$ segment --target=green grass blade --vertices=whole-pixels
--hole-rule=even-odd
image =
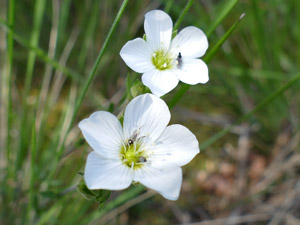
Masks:
[[[13,160],[11,156],[12,149],[11,146],[11,138],[10,134],[12,123],[12,116],[13,112],[12,107],[12,88],[13,64],[14,48],[13,33],[15,21],[15,0],[9,0],[8,3],[8,12],[7,17],[8,23],[11,28],[11,32],[8,32],[6,36],[6,48],[5,63],[3,69],[3,73],[0,79],[0,106],[1,104],[0,111],[0,157],[6,158],[6,173],[3,177],[3,182],[2,186],[6,193],[7,200],[9,203],[12,199],[13,191],[14,190],[7,185],[7,180],[13,178],[13,167],[10,165],[13,165]]]
[[[74,113],[72,117],[71,124],[72,125],[76,117],[80,107],[82,103],[86,93],[92,81],[96,74],[98,67],[106,49],[111,38],[122,16],[127,5],[129,0],[124,0],[121,5],[121,6],[113,23],[111,27],[103,44],[96,61],[89,76],[84,85],[83,89],[82,89],[77,102],[76,103],[75,109]]]
[[[226,41],[235,29],[245,14],[242,14],[240,17],[228,30],[221,38],[206,55],[203,59],[206,63],[209,63],[216,54],[225,41]],[[170,109],[174,107],[177,103],[189,89],[190,87],[190,85],[183,83],[178,91],[174,96],[168,103],[168,105]]]
[[[170,10],[174,2],[174,0],[168,0],[165,5],[164,10],[167,14]]]
[[[95,63],[89,76],[84,84],[83,88],[82,88],[77,101],[76,102],[73,114],[67,130],[66,134],[63,139],[62,143],[57,151],[57,154],[54,161],[53,160],[53,165],[49,174],[49,175],[48,179],[52,179],[51,178],[54,174],[56,167],[63,152],[64,148],[64,144],[68,133],[73,125],[74,122],[80,107],[82,103],[86,93],[95,75],[101,60],[110,40],[122,16],[127,5],[129,0],[124,0],[122,3],[120,8],[110,29],[103,44]]]
[[[203,60],[207,63],[209,63],[221,47],[224,43],[229,37],[236,28],[242,19],[244,18],[245,14],[243,13],[239,18],[227,31],[221,38],[211,49],[203,58]]]
[[[89,223],[98,219],[102,216],[106,214],[108,212],[123,204],[138,195],[142,193],[145,189],[145,187],[141,185],[137,185],[139,186],[133,186],[127,190],[126,189],[123,193],[113,200],[105,204],[99,214],[99,211],[96,211],[83,221],[83,224],[89,224]]]
[[[23,159],[26,153],[26,146],[28,146],[28,136],[25,134],[29,131],[27,130],[28,124],[27,125],[28,119],[27,115],[28,111],[27,99],[30,91],[35,61],[36,56],[35,52],[30,51],[28,55],[28,59],[27,64],[25,78],[24,93],[22,94],[23,98],[23,110],[21,120],[20,136],[20,140],[19,149],[17,153],[16,166],[16,171],[21,167]],[[30,43],[33,46],[37,46],[38,44],[41,28],[46,2],[45,0],[36,0],[35,5],[34,14],[33,29],[31,34]]]
[[[34,118],[32,123],[31,142],[30,161],[30,170],[29,175],[30,173],[29,190],[29,200],[27,210],[27,216],[28,224],[32,224],[33,222],[34,209],[35,199],[36,193],[37,193],[34,187],[35,182],[36,178],[36,172],[35,174],[36,168],[35,170],[36,162],[36,137],[35,118]]]
[[[31,51],[35,53],[37,57],[38,57],[44,62],[47,64],[50,64],[54,68],[62,72],[67,76],[71,78],[72,78],[73,81],[79,82],[81,81],[80,74],[64,66],[60,65],[60,63],[56,60],[52,58],[50,58],[46,52],[40,48],[31,44],[31,43],[23,38],[11,29],[9,25],[2,19],[0,19],[0,24],[6,31],[7,32],[13,32],[13,37],[15,41],[16,41],[23,46],[27,48]]]
[[[92,42],[92,37],[93,37],[97,27],[98,15],[100,1],[94,1],[93,5],[92,6],[92,10],[89,17],[88,18],[88,24],[86,25],[86,29],[84,34],[82,47],[78,58],[79,71],[83,72],[85,67],[85,62],[87,58],[88,52],[90,45]]]
[[[206,33],[207,36],[209,37],[221,23],[225,18],[238,2],[238,0],[230,0],[228,1],[224,1],[224,5],[220,5],[220,12],[217,13],[218,16],[215,18],[213,22],[210,26]]]
[[[285,91],[293,85],[299,80],[300,80],[300,73],[299,73],[294,76],[285,84],[263,100],[254,108],[239,119],[233,124],[232,125],[225,128],[201,144],[200,145],[200,149],[203,150],[205,149],[217,141],[225,135],[236,125],[250,118],[257,112],[265,107],[277,98],[281,96],[283,93]]]
[[[33,29],[31,34],[30,43],[31,46],[37,47],[38,45],[43,18],[45,6],[46,4],[46,0],[36,0],[35,5],[34,14]],[[28,95],[31,85],[36,56],[35,52],[31,51],[30,51],[28,55],[28,57],[25,82],[24,92],[23,96],[24,96],[23,102],[26,102],[26,99]]]
[[[13,32],[14,28],[15,20],[15,0],[10,0],[9,2],[8,17],[8,23],[12,30],[11,32],[8,32],[7,37],[7,57],[8,61],[7,70],[7,87],[8,91],[7,102],[8,102],[7,109],[7,133],[9,134],[11,128],[12,120],[12,95],[11,91],[12,85],[12,76],[14,48]],[[8,158],[8,162],[10,162],[9,151],[11,151],[10,143],[11,141],[10,135],[7,135],[7,141],[6,146]]]
[[[58,1],[60,5],[59,10],[60,11],[59,18],[59,22],[57,36],[58,34],[57,40],[57,44],[56,42],[57,48],[56,55],[59,54],[59,50],[63,49],[64,43],[63,44],[64,37],[67,32],[67,23],[69,16],[70,12],[72,12],[71,8],[70,8],[72,0],[66,0],[62,1]]]
[[[184,18],[187,13],[191,7],[194,1],[195,0],[189,0],[186,4],[184,8],[180,14],[176,22],[175,23],[173,30],[174,30],[174,31],[178,29]]]

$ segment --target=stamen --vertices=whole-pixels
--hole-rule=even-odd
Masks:
[[[152,62],[155,67],[159,70],[163,70],[170,69],[175,66],[174,60],[174,56],[166,50],[162,49],[161,49],[152,54]]]
[[[145,162],[147,157],[146,153],[146,149],[142,146],[144,146],[144,143],[137,137],[132,137],[132,141],[134,141],[130,144],[128,144],[128,140],[124,140],[124,141],[121,145],[121,147],[119,155],[123,164],[132,169],[137,169],[142,167],[143,165],[144,164],[139,162]]]

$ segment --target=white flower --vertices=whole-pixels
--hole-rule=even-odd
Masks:
[[[206,35],[199,28],[192,26],[187,27],[180,31],[176,37],[171,41],[173,24],[169,15],[160,10],[154,10],[149,12],[145,16],[144,26],[146,37],[146,41],[141,38],[137,38],[126,43],[121,50],[120,55],[127,65],[133,70],[139,73],[143,73],[142,78],[142,82],[149,87],[152,93],[160,97],[161,96],[169,92],[176,87],[179,81],[192,85],[199,83],[205,83],[209,80],[208,75],[208,69],[206,64],[200,59],[196,59],[204,55],[208,47],[208,41]]]
[[[195,136],[186,127],[177,124],[168,126],[170,115],[169,109],[163,100],[151,94],[144,94],[133,99],[128,105],[125,111],[123,124],[123,128],[118,119],[112,114],[108,112],[102,111],[95,112],[88,118],[81,121],[79,126],[85,138],[94,151],[89,154],[87,159],[84,176],[88,189],[100,189],[119,190],[127,188],[133,181],[138,182],[158,192],[166,198],[172,200],[178,199],[182,181],[182,173],[181,166],[190,162],[199,151],[198,142]]]

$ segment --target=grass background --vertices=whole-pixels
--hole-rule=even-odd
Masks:
[[[30,1],[0,1],[0,69],[1,73],[0,140],[0,224],[186,224],[194,222],[201,224],[300,224],[299,186],[300,158],[299,154],[300,22],[300,2],[295,0],[271,0],[267,1],[243,0],[210,1],[206,0],[184,1],[149,0],[124,1],[120,11],[121,1],[76,0]],[[143,35],[144,13],[155,8],[165,9],[180,28],[193,25],[203,29],[208,36],[210,47],[204,59],[209,65],[210,81],[206,84],[189,87],[181,84],[164,98],[172,109],[172,123],[181,123],[193,131],[200,142],[201,153],[188,165],[184,167],[184,179],[180,199],[175,202],[167,201],[160,196],[138,185],[121,192],[114,192],[99,212],[97,203],[84,199],[74,188],[80,181],[89,147],[83,139],[77,126],[78,122],[97,110],[108,110],[117,114],[128,103],[128,87],[141,77],[129,70],[119,56],[119,51],[127,41]],[[238,21],[243,12],[245,17]]]

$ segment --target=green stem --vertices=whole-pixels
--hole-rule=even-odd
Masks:
[[[13,166],[14,162],[11,156],[12,149],[11,148],[11,138],[10,134],[12,122],[12,90],[13,62],[14,48],[13,33],[15,21],[15,0],[9,0],[8,3],[8,12],[7,17],[8,23],[12,31],[8,32],[6,37],[7,45],[6,58],[3,71],[4,73],[2,78],[1,76],[1,95],[0,100],[1,102],[2,112],[0,120],[0,142],[1,140],[0,146],[1,152],[3,148],[3,154],[5,154],[7,166],[6,169],[6,175],[3,179],[3,188],[7,193],[7,203],[11,202],[13,195],[13,190],[7,183],[8,179],[13,179]]]
[[[262,101],[254,108],[239,119],[236,122],[229,126],[225,128],[201,144],[200,143],[200,148],[201,150],[205,149],[217,141],[225,135],[235,126],[243,121],[248,119],[254,115],[252,114],[254,114],[269,104],[299,80],[300,80],[300,72],[299,72],[284,85],[267,97]]]
[[[225,1],[225,5],[221,7],[221,10],[222,11],[218,12],[216,19],[215,17],[214,20],[212,24],[210,26],[206,33],[207,36],[209,37],[216,29],[219,25],[230,12],[233,8],[238,2],[238,0],[228,0],[230,1]]]
[[[174,0],[168,0],[165,5],[164,11],[167,13],[169,12],[174,2]]]
[[[220,48],[223,44],[228,38],[235,29],[244,16],[246,14],[242,14],[239,18],[229,29],[214,46],[206,55],[203,59],[203,61],[204,61],[208,64],[216,54]],[[178,91],[174,96],[168,103],[168,105],[170,109],[174,107],[187,91],[189,90],[190,86],[190,85],[183,83]]]
[[[28,41],[24,39],[19,35],[12,30],[11,28],[4,20],[0,19],[0,24],[6,31],[7,32],[12,32],[14,40],[18,42],[21,45],[27,48],[31,51],[35,53],[39,58],[47,64],[49,64],[53,66],[56,69],[62,72],[67,76],[73,79],[73,81],[77,82],[81,82],[80,74],[75,72],[68,68],[62,65],[56,60],[52,58],[49,57],[47,53],[38,47],[33,45]]]
[[[36,177],[35,174],[35,170],[36,152],[36,138],[35,117],[34,117],[32,125],[31,140],[30,165],[30,172],[29,191],[29,200],[27,210],[27,214],[28,224],[32,224],[33,220],[33,216],[32,211],[34,208],[35,199],[35,195],[36,191],[34,189],[34,185]]]
[[[9,134],[10,132],[12,121],[12,95],[11,91],[12,83],[12,76],[13,60],[14,42],[13,37],[14,39],[13,33],[15,21],[15,0],[10,0],[9,2],[8,19],[8,23],[11,28],[12,28],[12,32],[7,33],[7,48],[8,68],[7,74],[8,78],[8,86],[7,84],[8,92],[8,97],[7,118],[7,139],[6,146],[8,158],[8,162],[10,162],[9,152],[11,151],[10,146],[11,139]]]
[[[23,158],[26,153],[27,148],[28,144],[28,123],[27,125],[29,107],[27,103],[27,99],[30,91],[35,62],[36,55],[34,51],[30,51],[28,55],[27,67],[26,72],[25,79],[25,83],[23,97],[23,110],[21,119],[20,138],[20,144],[19,149],[17,153],[16,169],[15,173],[21,167]],[[31,34],[30,43],[31,45],[36,47],[38,45],[40,34],[41,28],[46,2],[46,0],[36,0],[35,4],[34,17],[34,22],[33,29]]]
[[[80,107],[82,103],[86,93],[95,75],[104,53],[113,34],[122,16],[127,5],[129,0],[124,0],[121,5],[121,6],[113,23],[109,31],[103,44],[95,63],[89,76],[84,84],[84,85],[80,93],[77,101],[75,105],[74,111],[65,136],[62,142],[59,147],[54,164],[51,169],[48,179],[52,179],[51,178],[54,174],[56,167],[63,152],[64,148],[64,144],[67,136],[74,122]]]
[[[187,13],[191,7],[194,1],[195,0],[189,0],[186,4],[184,8],[181,12],[173,28],[174,31],[178,29],[184,18]]]

